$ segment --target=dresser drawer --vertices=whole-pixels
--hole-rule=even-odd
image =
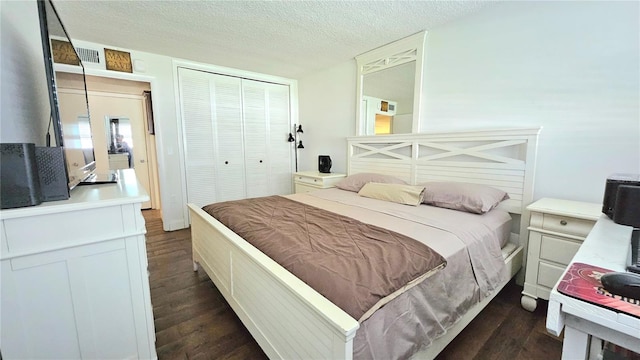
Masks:
[[[596,221],[591,220],[579,219],[567,216],[548,214],[543,214],[543,220],[542,227],[543,229],[560,233],[582,237],[586,237],[593,227]]]
[[[546,260],[565,265],[565,266],[569,264],[581,245],[580,242],[555,237],[542,234],[540,250],[540,259]]]
[[[552,289],[560,278],[566,267],[560,267],[550,264],[544,262],[540,262],[538,269],[538,274],[537,283],[544,286]]]

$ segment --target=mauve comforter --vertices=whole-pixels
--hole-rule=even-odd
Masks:
[[[204,210],[342,309],[354,318],[362,321],[368,317],[378,308],[393,298],[445,266],[446,262],[442,256],[426,245],[408,236],[377,226],[364,223],[355,219],[279,196],[266,197],[217,203],[205,206]]]

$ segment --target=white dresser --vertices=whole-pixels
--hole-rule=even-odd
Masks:
[[[564,271],[601,214],[602,205],[598,204],[547,198],[543,198],[531,204],[526,208],[532,212],[528,229],[529,234],[524,288],[522,294],[521,303],[524,308],[530,311],[534,311],[537,305],[537,298],[548,300],[550,292]]]
[[[141,203],[148,200],[148,195],[136,179],[134,169],[119,170],[120,179],[118,184],[80,186],[73,190],[69,200],[44,203],[38,206],[0,211],[1,253],[1,346],[3,359],[81,359],[156,359],[155,335],[147,268],[147,256],[145,242],[145,223],[141,213]]]
[[[303,172],[298,172],[294,173],[294,177],[295,193],[301,193],[334,187],[336,183],[337,183],[347,176],[346,174],[334,173],[321,173],[317,171],[307,171]]]

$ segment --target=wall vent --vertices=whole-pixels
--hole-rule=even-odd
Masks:
[[[77,47],[76,50],[81,60],[81,61],[99,64],[100,62],[99,51],[92,49]]]

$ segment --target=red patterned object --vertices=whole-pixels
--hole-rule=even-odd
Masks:
[[[638,318],[640,318],[640,299],[633,299],[611,294],[603,288],[600,279],[602,275],[614,271],[583,263],[573,263],[557,286],[558,292],[578,299],[616,311],[626,313]]]

